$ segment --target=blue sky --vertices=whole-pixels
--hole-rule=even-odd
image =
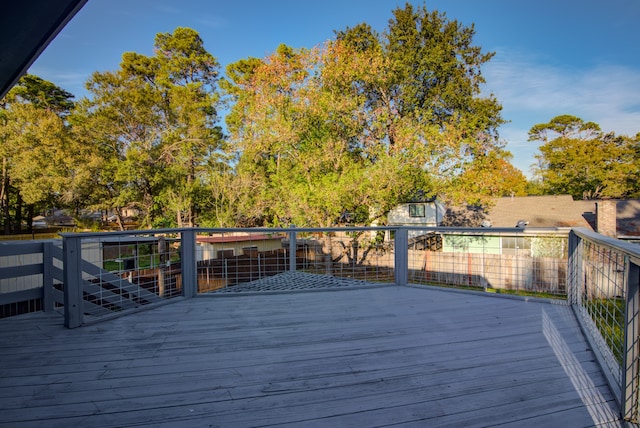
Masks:
[[[560,114],[571,114],[599,124],[604,131],[630,135],[640,132],[640,33],[637,26],[640,21],[640,0],[432,0],[411,2],[446,14],[449,19],[476,26],[475,44],[497,54],[482,70],[487,82],[483,91],[494,93],[503,105],[503,117],[510,122],[500,128],[500,135],[514,156],[513,164],[529,176],[537,149],[536,143],[527,142],[527,132],[533,125],[546,122]],[[84,83],[93,71],[117,70],[123,52],[132,51],[151,56],[154,37],[158,32],[171,32],[178,26],[189,27],[199,31],[207,49],[223,66],[249,56],[262,57],[272,52],[281,42],[294,47],[311,47],[333,37],[335,31],[364,22],[381,32],[385,30],[393,9],[404,6],[404,1],[384,0],[325,0],[321,2],[302,0],[90,0],[34,63],[29,72],[51,81],[79,97],[86,95]]]

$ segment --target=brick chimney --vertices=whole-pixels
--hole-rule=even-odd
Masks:
[[[617,204],[615,200],[603,200],[596,202],[596,231],[601,234],[611,237],[617,237]]]

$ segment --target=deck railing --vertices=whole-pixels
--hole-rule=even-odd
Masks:
[[[353,280],[366,283],[406,285],[411,284],[450,286],[499,293],[528,293],[543,297],[566,298],[566,281],[568,229],[483,229],[384,227],[349,228],[177,229],[87,234],[65,234],[65,267],[66,325],[73,328],[86,322],[178,296],[192,297],[202,293],[221,292],[262,291],[254,281],[280,273],[296,271]]]
[[[281,229],[173,229],[64,235],[63,252],[53,244],[34,243],[13,251],[8,244],[0,248],[0,303],[15,304],[22,298],[39,299],[46,304],[33,308],[63,311],[65,325],[72,327],[130,312],[146,305],[160,304],[176,297],[189,298],[206,293],[261,291],[259,280],[285,272],[295,272],[349,279],[354,283],[386,285],[442,286],[505,294],[521,294],[571,303],[621,405],[624,417],[631,421],[638,421],[638,369],[640,362],[638,347],[640,247],[581,229],[490,228],[486,229],[391,227],[335,228],[292,228]],[[7,281],[18,275],[40,275],[43,281],[41,286],[7,292]],[[10,266],[12,253],[32,255],[20,267]]]
[[[640,246],[603,236],[584,229],[573,229],[570,235],[568,277],[570,294],[569,300],[586,335],[599,361],[620,404],[623,418],[638,423],[639,401],[640,362],[639,353],[640,299],[639,295],[640,271]]]
[[[63,303],[62,285],[63,277],[62,262],[63,254],[61,240],[53,241],[13,242],[0,244],[0,318],[38,311],[50,312],[62,307]]]

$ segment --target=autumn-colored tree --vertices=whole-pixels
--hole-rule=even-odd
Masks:
[[[407,4],[404,9],[396,9],[387,34],[378,35],[366,23],[337,33],[336,39],[309,50],[282,46],[273,54],[263,59],[250,58],[230,65],[227,70],[228,79],[224,86],[232,100],[232,109],[227,119],[231,142],[239,155],[237,175],[247,187],[241,211],[248,214],[252,224],[266,223],[323,226],[333,224],[344,211],[367,213],[362,221],[372,221],[369,215],[382,216],[397,203],[407,200],[419,190],[470,199],[477,198],[477,190],[463,187],[470,175],[506,171],[509,157],[498,140],[496,128],[502,123],[499,104],[493,96],[480,97],[480,66],[492,57],[471,44],[474,30],[449,21],[443,15]],[[507,180],[494,180],[492,191],[479,192],[487,196],[515,186]]]
[[[231,80],[226,84],[227,91],[235,97],[235,104],[227,120],[233,145],[241,155],[237,167],[237,181],[243,185],[240,190],[245,196],[239,211],[246,222],[256,224],[264,222],[272,224],[329,225],[340,212],[343,204],[338,202],[351,183],[357,180],[352,176],[360,163],[347,148],[348,140],[332,122],[330,115],[340,114],[341,102],[355,102],[341,95],[332,99],[328,90],[322,86],[321,76],[322,52],[318,50],[296,50],[282,44],[274,54],[262,60],[248,59],[229,66],[228,73]]]
[[[453,199],[465,199],[469,204],[480,206],[487,203],[487,197],[491,196],[495,197],[508,196],[526,196],[528,193],[528,187],[527,180],[523,173],[514,167],[511,163],[506,160],[503,154],[498,155],[490,154],[486,156],[476,157],[471,165],[458,177],[454,186],[452,186],[453,191],[460,189],[461,195]],[[469,196],[476,195],[476,199]]]
[[[634,139],[629,137],[603,133],[598,124],[584,121],[576,116],[568,115],[561,115],[553,118],[550,122],[533,126],[529,132],[529,140],[541,142],[540,153],[536,157],[538,164],[536,173],[541,179],[546,192],[552,194],[571,194],[575,199],[618,198],[625,198],[637,191],[638,165],[638,138]]]

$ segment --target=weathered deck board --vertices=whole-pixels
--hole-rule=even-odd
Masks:
[[[186,300],[69,331],[42,315],[0,320],[0,426],[231,426],[475,426],[591,426],[613,420],[616,427],[617,408],[569,307],[424,289],[391,286],[383,288],[263,295],[207,297]]]

